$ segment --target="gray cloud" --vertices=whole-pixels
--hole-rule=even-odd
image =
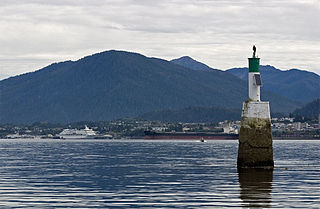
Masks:
[[[38,69],[53,62],[61,61],[70,59],[75,60],[92,53],[112,49],[119,49],[139,52],[145,55],[170,59],[185,55],[191,56],[216,68],[224,69],[237,66],[247,66],[246,58],[251,55],[251,45],[256,43],[262,64],[269,64],[283,69],[298,68],[310,70],[320,74],[318,63],[320,59],[320,5],[319,0],[275,0],[263,1],[245,0],[241,1],[223,0],[210,1],[206,0],[165,0],[159,1],[137,0],[54,0],[50,1],[34,0],[1,0],[0,5],[0,39],[1,49],[0,60],[1,74],[9,74],[13,75]]]

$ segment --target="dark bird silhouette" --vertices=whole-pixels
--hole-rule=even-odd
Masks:
[[[254,50],[253,55],[254,58],[256,53],[256,48],[254,44],[253,47],[253,52]]]

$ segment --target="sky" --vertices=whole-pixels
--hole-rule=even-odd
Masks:
[[[247,67],[247,58],[252,56],[252,45],[257,45],[257,53],[261,60],[261,65],[272,65],[283,70],[295,68],[311,71],[320,74],[320,0],[163,0],[159,1],[145,0],[0,0],[0,78],[16,75],[37,70],[52,63],[68,60],[76,60],[95,53],[112,49],[130,51],[140,53],[150,57],[156,57],[169,60],[183,56],[189,56],[214,68],[223,70],[235,67]]]

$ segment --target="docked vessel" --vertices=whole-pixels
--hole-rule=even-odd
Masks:
[[[149,140],[234,140],[238,139],[238,134],[219,133],[213,132],[161,132],[149,131],[145,131],[145,134],[144,139]]]
[[[94,131],[86,126],[85,127],[84,129],[77,130],[79,129],[65,129],[59,134],[60,138],[65,139],[81,139],[85,138],[87,139],[91,139],[95,138],[96,134],[95,131]]]
[[[112,138],[112,136],[110,135],[99,135],[94,131],[86,126],[85,127],[84,129],[77,130],[79,129],[64,129],[58,136],[62,139],[99,139]]]

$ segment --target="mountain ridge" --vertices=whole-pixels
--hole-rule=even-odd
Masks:
[[[80,121],[92,121],[111,120],[126,117],[134,117],[157,110],[180,109],[190,107],[220,107],[241,109],[242,102],[247,99],[247,87],[246,82],[229,73],[218,70],[195,70],[178,65],[169,61],[157,58],[150,58],[137,53],[113,50],[109,50],[84,57],[76,61],[66,61],[52,64],[39,70],[10,78],[0,81],[0,123],[8,123],[23,124],[44,121],[58,123],[66,123]],[[271,100],[271,109],[275,112],[289,112],[300,106],[278,95],[266,94],[267,98]]]
[[[272,66],[268,65],[260,65],[260,70],[262,82],[262,90],[268,90],[266,91],[276,92],[276,93],[294,101],[301,102],[299,103],[305,104],[319,97],[320,97],[320,76],[315,73],[303,70],[296,69],[292,69],[283,71]],[[242,68],[232,68],[225,71],[234,75],[247,82],[248,67]]]
[[[85,120],[109,120],[124,117],[132,117],[154,109],[175,108],[197,105],[221,105],[227,103],[231,106],[240,105],[245,96],[245,86],[238,84],[236,89],[228,87],[224,90],[229,92],[230,98],[223,98],[223,94],[220,88],[231,84],[234,77],[226,73],[216,76],[209,72],[198,72],[173,64],[168,61],[156,58],[148,58],[137,53],[112,50],[84,57],[76,61],[70,61],[52,64],[37,71],[0,81],[1,97],[0,108],[1,112],[0,123],[30,123],[38,121],[59,122],[69,122]]]
[[[316,73],[298,69],[295,68],[287,70],[281,70],[273,66],[269,65],[260,65],[260,71],[262,79],[263,84],[261,89],[262,95],[271,93],[279,95],[293,101],[300,105],[305,104],[319,97],[320,97],[320,76]],[[190,69],[198,70],[202,69],[211,70],[215,70],[208,66],[187,56],[184,56],[170,61]],[[246,82],[247,82],[248,78],[248,67],[238,67],[225,70],[227,72],[237,77]]]
[[[309,103],[308,103],[302,107],[297,109],[290,114],[296,118],[305,118],[312,119],[316,120],[319,119],[320,115],[320,98],[314,100]]]
[[[217,69],[212,68],[207,65],[196,60],[195,60],[189,56],[182,56],[182,57],[175,59],[170,60],[170,62],[174,63],[187,68],[194,70],[211,70],[222,71]]]

